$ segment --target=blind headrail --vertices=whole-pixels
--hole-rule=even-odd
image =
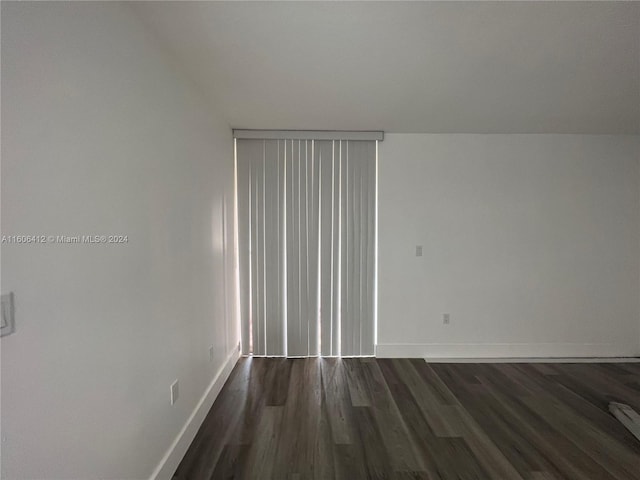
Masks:
[[[305,130],[262,130],[240,129],[233,129],[233,137],[239,139],[276,139],[299,140],[329,140],[382,141],[384,138],[384,131],[353,131]]]

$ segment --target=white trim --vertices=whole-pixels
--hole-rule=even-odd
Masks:
[[[389,344],[376,345],[376,356],[380,358],[416,358],[439,359],[475,359],[486,358],[490,359],[505,358],[594,358],[625,357],[635,357],[640,355],[637,346],[602,343],[508,343],[492,344],[488,343],[468,344],[463,343],[455,344]]]
[[[217,373],[184,425],[159,463],[150,477],[150,480],[170,480],[189,447],[206,416],[240,356],[239,350],[235,347],[229,355],[224,364]]]
[[[634,357],[550,357],[546,358],[532,357],[518,357],[514,358],[425,358],[426,363],[561,363],[640,363],[640,358]]]
[[[384,132],[380,131],[321,131],[299,130],[259,130],[233,129],[233,135],[235,139],[273,139],[296,140],[332,140],[373,141],[371,140],[382,141],[384,138]]]

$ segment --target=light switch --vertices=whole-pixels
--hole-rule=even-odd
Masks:
[[[3,336],[13,333],[15,329],[14,316],[14,296],[13,292],[9,292],[11,293],[4,294],[0,296],[1,300],[1,326],[0,335]]]
[[[178,398],[179,394],[179,384],[177,379],[171,384],[170,389],[170,404],[173,405],[175,404]]]

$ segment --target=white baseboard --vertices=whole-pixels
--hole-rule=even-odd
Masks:
[[[214,378],[203,395],[185,424],[150,477],[150,480],[170,480],[194,438],[197,432],[231,372],[240,357],[240,353],[238,349],[234,349],[231,353]]]
[[[637,357],[640,353],[637,347],[626,347],[614,344],[598,343],[587,344],[583,343],[513,343],[498,344],[480,343],[478,344],[377,344],[376,349],[376,356],[380,358],[394,358],[475,359],[488,358],[492,359],[503,358],[580,358]]]
[[[640,363],[640,358],[636,357],[543,357],[521,357],[483,358],[432,358],[424,358],[427,363],[494,363]]]

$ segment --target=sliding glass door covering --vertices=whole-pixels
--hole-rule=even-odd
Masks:
[[[365,356],[374,354],[376,293],[376,210],[377,140],[321,140],[236,138],[236,151],[241,330],[243,353],[261,356]]]

